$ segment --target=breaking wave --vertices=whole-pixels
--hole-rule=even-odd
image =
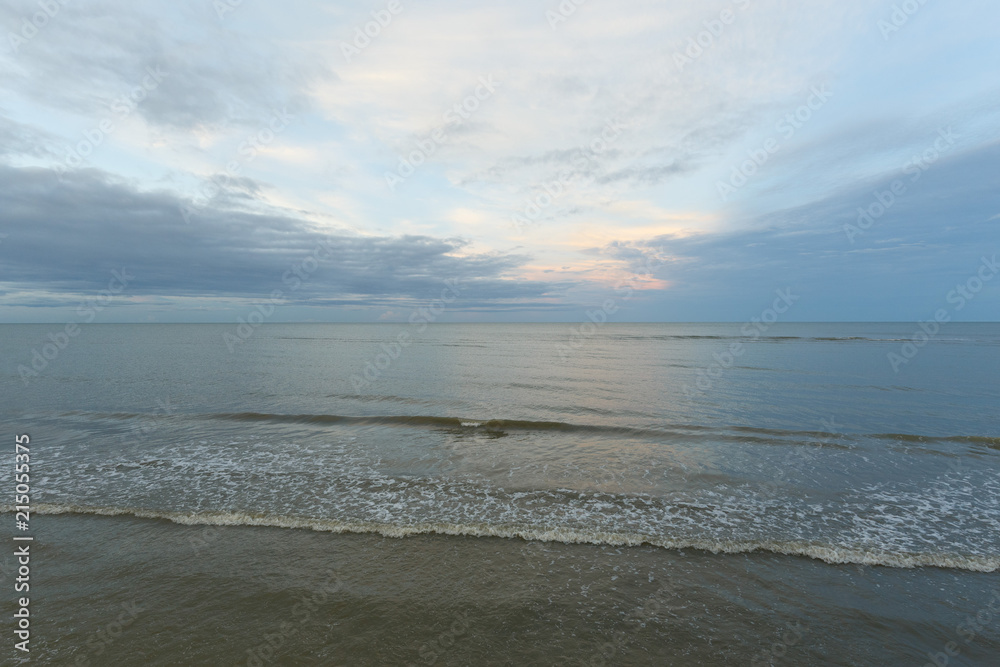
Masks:
[[[951,553],[910,552],[863,549],[798,541],[681,538],[677,539],[623,531],[608,531],[553,527],[542,527],[511,524],[417,522],[413,523],[389,523],[366,521],[353,521],[240,512],[181,512],[125,507],[103,507],[72,505],[40,504],[33,508],[36,513],[44,515],[77,514],[108,516],[128,516],[142,519],[165,520],[182,525],[227,526],[250,526],[313,530],[318,532],[374,534],[397,538],[426,534],[454,536],[491,537],[577,544],[624,546],[650,545],[668,549],[695,549],[716,554],[732,554],[764,552],[813,558],[831,564],[854,564],[900,568],[935,567],[981,572],[1000,571],[1000,557]],[[5,513],[13,512],[13,507],[8,505],[0,508]]]

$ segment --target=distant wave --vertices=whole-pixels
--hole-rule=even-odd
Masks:
[[[39,504],[33,507],[35,513],[44,515],[77,514],[108,516],[129,516],[142,519],[166,520],[181,525],[252,526],[311,530],[336,533],[369,533],[398,538],[423,534],[483,537],[513,538],[570,544],[587,544],[621,546],[650,545],[670,549],[695,549],[713,553],[739,554],[761,551],[793,556],[803,556],[834,564],[877,565],[898,568],[933,567],[983,572],[1000,571],[1000,557],[926,552],[921,553],[880,551],[794,541],[709,539],[677,539],[626,532],[594,531],[554,527],[550,528],[510,525],[433,523],[429,522],[400,524],[326,519],[237,512],[178,512],[137,508],[103,507],[68,505]],[[13,513],[12,505],[2,505],[0,512]]]
[[[358,416],[327,414],[293,414],[246,412],[230,413],[178,413],[171,417],[130,412],[110,413],[71,411],[61,415],[123,420],[147,418],[167,419],[171,418],[280,423],[376,425],[479,431],[498,434],[510,431],[551,431],[600,433],[652,438],[689,437],[695,434],[702,434],[718,440],[758,441],[773,444],[806,444],[810,441],[822,441],[824,447],[839,448],[851,448],[847,445],[834,441],[831,436],[849,441],[865,438],[919,443],[932,442],[950,442],[985,445],[992,448],[1000,448],[1000,437],[979,435],[928,435],[893,433],[871,434],[836,434],[819,431],[790,430],[747,426],[715,427],[691,424],[662,424],[654,428],[511,419],[483,419],[427,415],[368,415]]]
[[[775,444],[775,438],[794,438],[823,440],[826,447],[842,448],[846,446],[831,441],[831,432],[788,430],[742,426],[723,428],[689,424],[665,424],[654,427],[637,427],[512,419],[487,419],[426,415],[371,415],[357,416],[326,414],[294,414],[249,412],[227,413],[179,413],[169,417],[144,413],[104,413],[72,411],[61,414],[70,417],[78,416],[122,420],[146,418],[169,419],[173,418],[257,422],[331,425],[336,424],[395,426],[473,431],[496,434],[504,434],[509,431],[540,431],[598,433],[650,438],[690,437],[695,434],[706,435],[718,440],[759,441]]]
[[[918,443],[931,442],[953,442],[973,444],[981,444],[996,448],[1000,448],[1000,437],[982,436],[971,436],[967,435],[957,436],[931,436],[907,434],[876,434],[869,437]]]
[[[613,329],[604,333],[608,338],[644,340],[741,340],[778,342],[787,341],[842,342],[864,341],[871,342],[911,342],[913,337],[839,336],[817,336],[765,335],[756,336],[740,334],[730,335],[685,335],[663,334],[640,335],[630,334],[617,334]],[[986,338],[953,337],[942,336],[933,338],[934,342],[982,342],[995,343],[1000,342],[994,337]]]

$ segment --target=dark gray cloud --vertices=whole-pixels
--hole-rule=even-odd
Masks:
[[[174,297],[263,297],[280,288],[296,303],[324,305],[395,303],[438,295],[444,279],[457,279],[464,287],[468,305],[537,300],[561,290],[558,284],[505,278],[529,258],[500,252],[469,254],[465,239],[421,236],[363,236],[342,232],[325,233],[313,223],[295,217],[204,207],[187,224],[180,208],[191,204],[166,191],[145,191],[97,170],[70,171],[61,181],[52,171],[0,166],[0,233],[7,234],[0,257],[3,282],[22,290],[75,294],[106,288],[111,271],[126,268],[136,276],[129,294]],[[323,260],[299,287],[290,291],[286,273],[313,255],[321,242],[330,250],[318,254]]]
[[[657,248],[671,256],[671,261],[654,270],[657,276],[672,283],[671,289],[661,295],[659,308],[650,311],[654,319],[732,319],[732,312],[748,312],[779,288],[792,287],[803,297],[792,316],[796,319],[828,319],[831,311],[849,319],[902,320],[925,318],[943,304],[944,294],[975,272],[983,255],[989,258],[1000,252],[1000,142],[974,151],[939,160],[913,182],[910,175],[890,174],[875,182],[836,193],[802,206],[783,210],[741,222],[739,231],[683,237],[663,236],[636,243],[615,243],[591,252],[632,263]],[[876,204],[876,192],[885,193],[896,179],[904,182],[907,190],[851,242],[845,227],[858,228],[859,210]],[[995,316],[1000,302],[1000,284],[989,284],[979,297],[973,317]]]

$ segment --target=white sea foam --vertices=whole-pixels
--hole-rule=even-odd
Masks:
[[[714,539],[679,539],[625,532],[511,525],[433,523],[386,523],[261,514],[240,512],[178,512],[126,507],[100,507],[73,505],[39,504],[33,508],[36,513],[45,515],[82,514],[109,516],[129,516],[144,519],[160,519],[183,525],[244,526],[275,527],[337,533],[371,533],[397,538],[425,534],[508,538],[577,544],[628,546],[650,545],[670,549],[696,549],[708,552],[734,554],[761,551],[787,555],[808,557],[832,564],[855,564],[901,568],[936,567],[982,572],[1000,571],[1000,557],[951,553],[920,552],[916,553],[858,549],[846,546],[828,545],[793,541]],[[0,506],[1,512],[14,512],[11,505]]]

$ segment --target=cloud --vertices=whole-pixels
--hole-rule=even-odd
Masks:
[[[283,286],[283,278],[324,243],[333,254],[294,294],[296,303],[314,305],[364,305],[405,302],[436,293],[444,279],[456,279],[466,286],[468,297],[481,304],[544,299],[562,288],[557,284],[509,278],[528,257],[497,252],[470,253],[466,239],[422,236],[370,236],[320,230],[314,223],[291,217],[205,207],[191,224],[185,223],[180,206],[191,204],[169,192],[144,190],[94,169],[68,173],[61,182],[51,171],[0,166],[0,210],[5,211],[0,228],[6,234],[0,263],[8,290],[80,293],[104,288],[110,272],[124,267],[137,276],[129,294],[174,297],[262,297]]]
[[[465,275],[479,290],[469,309],[569,309],[607,288],[653,240],[670,248],[671,261],[661,266],[662,304],[689,297],[685,312],[742,305],[756,291],[786,278],[822,282],[832,310],[853,307],[837,301],[836,289],[861,290],[860,274],[895,287],[898,276],[915,270],[923,282],[951,271],[950,255],[988,242],[986,222],[999,208],[982,174],[994,173],[988,161],[972,169],[974,152],[997,140],[997,89],[990,62],[994,4],[944,9],[929,5],[887,41],[876,27],[887,11],[862,0],[816,0],[807,11],[789,12],[785,0],[585,3],[554,28],[545,17],[551,7],[524,0],[486,6],[434,1],[407,5],[348,61],[340,48],[371,20],[371,7],[311,1],[281,5],[244,2],[222,17],[204,0],[155,4],[99,1],[66,4],[15,51],[1,38],[0,123],[0,224],[10,235],[2,247],[4,304],[53,304],[101,286],[112,266],[126,261],[145,268],[132,297],[203,306],[264,295],[325,235],[334,241],[338,258],[293,296],[306,303],[345,310],[378,303],[382,313],[427,291],[447,274]],[[950,124],[962,140],[855,245],[834,242],[856,211]],[[821,84],[834,93],[737,191],[723,199],[717,187],[777,132],[775,123],[798,109]],[[114,101],[136,90],[152,67],[167,74],[125,118],[112,112]],[[0,24],[15,30],[39,9],[35,0],[12,0],[0,6]],[[390,191],[385,174],[399,168],[401,156],[414,160],[413,174]],[[43,168],[85,166],[56,186]],[[461,124],[447,123],[445,114],[470,100],[473,108]],[[267,126],[278,110],[294,118],[279,132]],[[185,224],[178,207],[197,201],[191,225]],[[484,76],[496,90],[472,99]],[[733,10],[733,22],[715,23],[723,9]],[[445,127],[444,139],[428,144],[433,129]],[[894,267],[880,275],[871,257]],[[94,134],[104,120],[115,125],[103,135]]]
[[[92,118],[104,116],[109,106],[141,84],[150,69],[161,69],[167,73],[157,91],[140,105],[137,112],[151,124],[168,130],[215,129],[232,126],[261,124],[275,107],[298,111],[310,106],[306,90],[312,83],[336,77],[314,60],[296,57],[296,52],[281,48],[265,37],[244,35],[217,22],[211,3],[184,1],[155,8],[132,3],[60,3],[61,8],[28,42],[0,57],[10,65],[11,74],[2,85],[31,103]],[[15,0],[0,7],[0,24],[16,26],[40,10],[35,1]]]
[[[25,157],[49,159],[60,154],[58,139],[53,135],[38,128],[11,120],[0,115],[0,159],[8,159],[14,157]]]
[[[1000,142],[939,160],[914,181],[893,170],[880,179],[797,206],[734,222],[733,229],[709,234],[669,235],[608,245],[591,251],[630,261],[657,248],[672,258],[654,273],[658,278],[671,281],[672,289],[663,296],[661,313],[682,307],[683,319],[731,319],[720,314],[729,310],[749,310],[775,289],[792,287],[809,296],[796,307],[796,319],[827,319],[832,306],[846,319],[917,320],[942,300],[954,281],[965,280],[981,258],[1000,251],[995,226],[989,219],[1000,202],[995,184],[1000,181]],[[906,189],[879,218],[852,241],[844,228],[857,226],[860,211],[876,203],[876,192],[888,192],[893,181],[904,180]],[[993,289],[992,305],[985,294],[976,305],[985,314],[1000,298],[1000,294]]]

